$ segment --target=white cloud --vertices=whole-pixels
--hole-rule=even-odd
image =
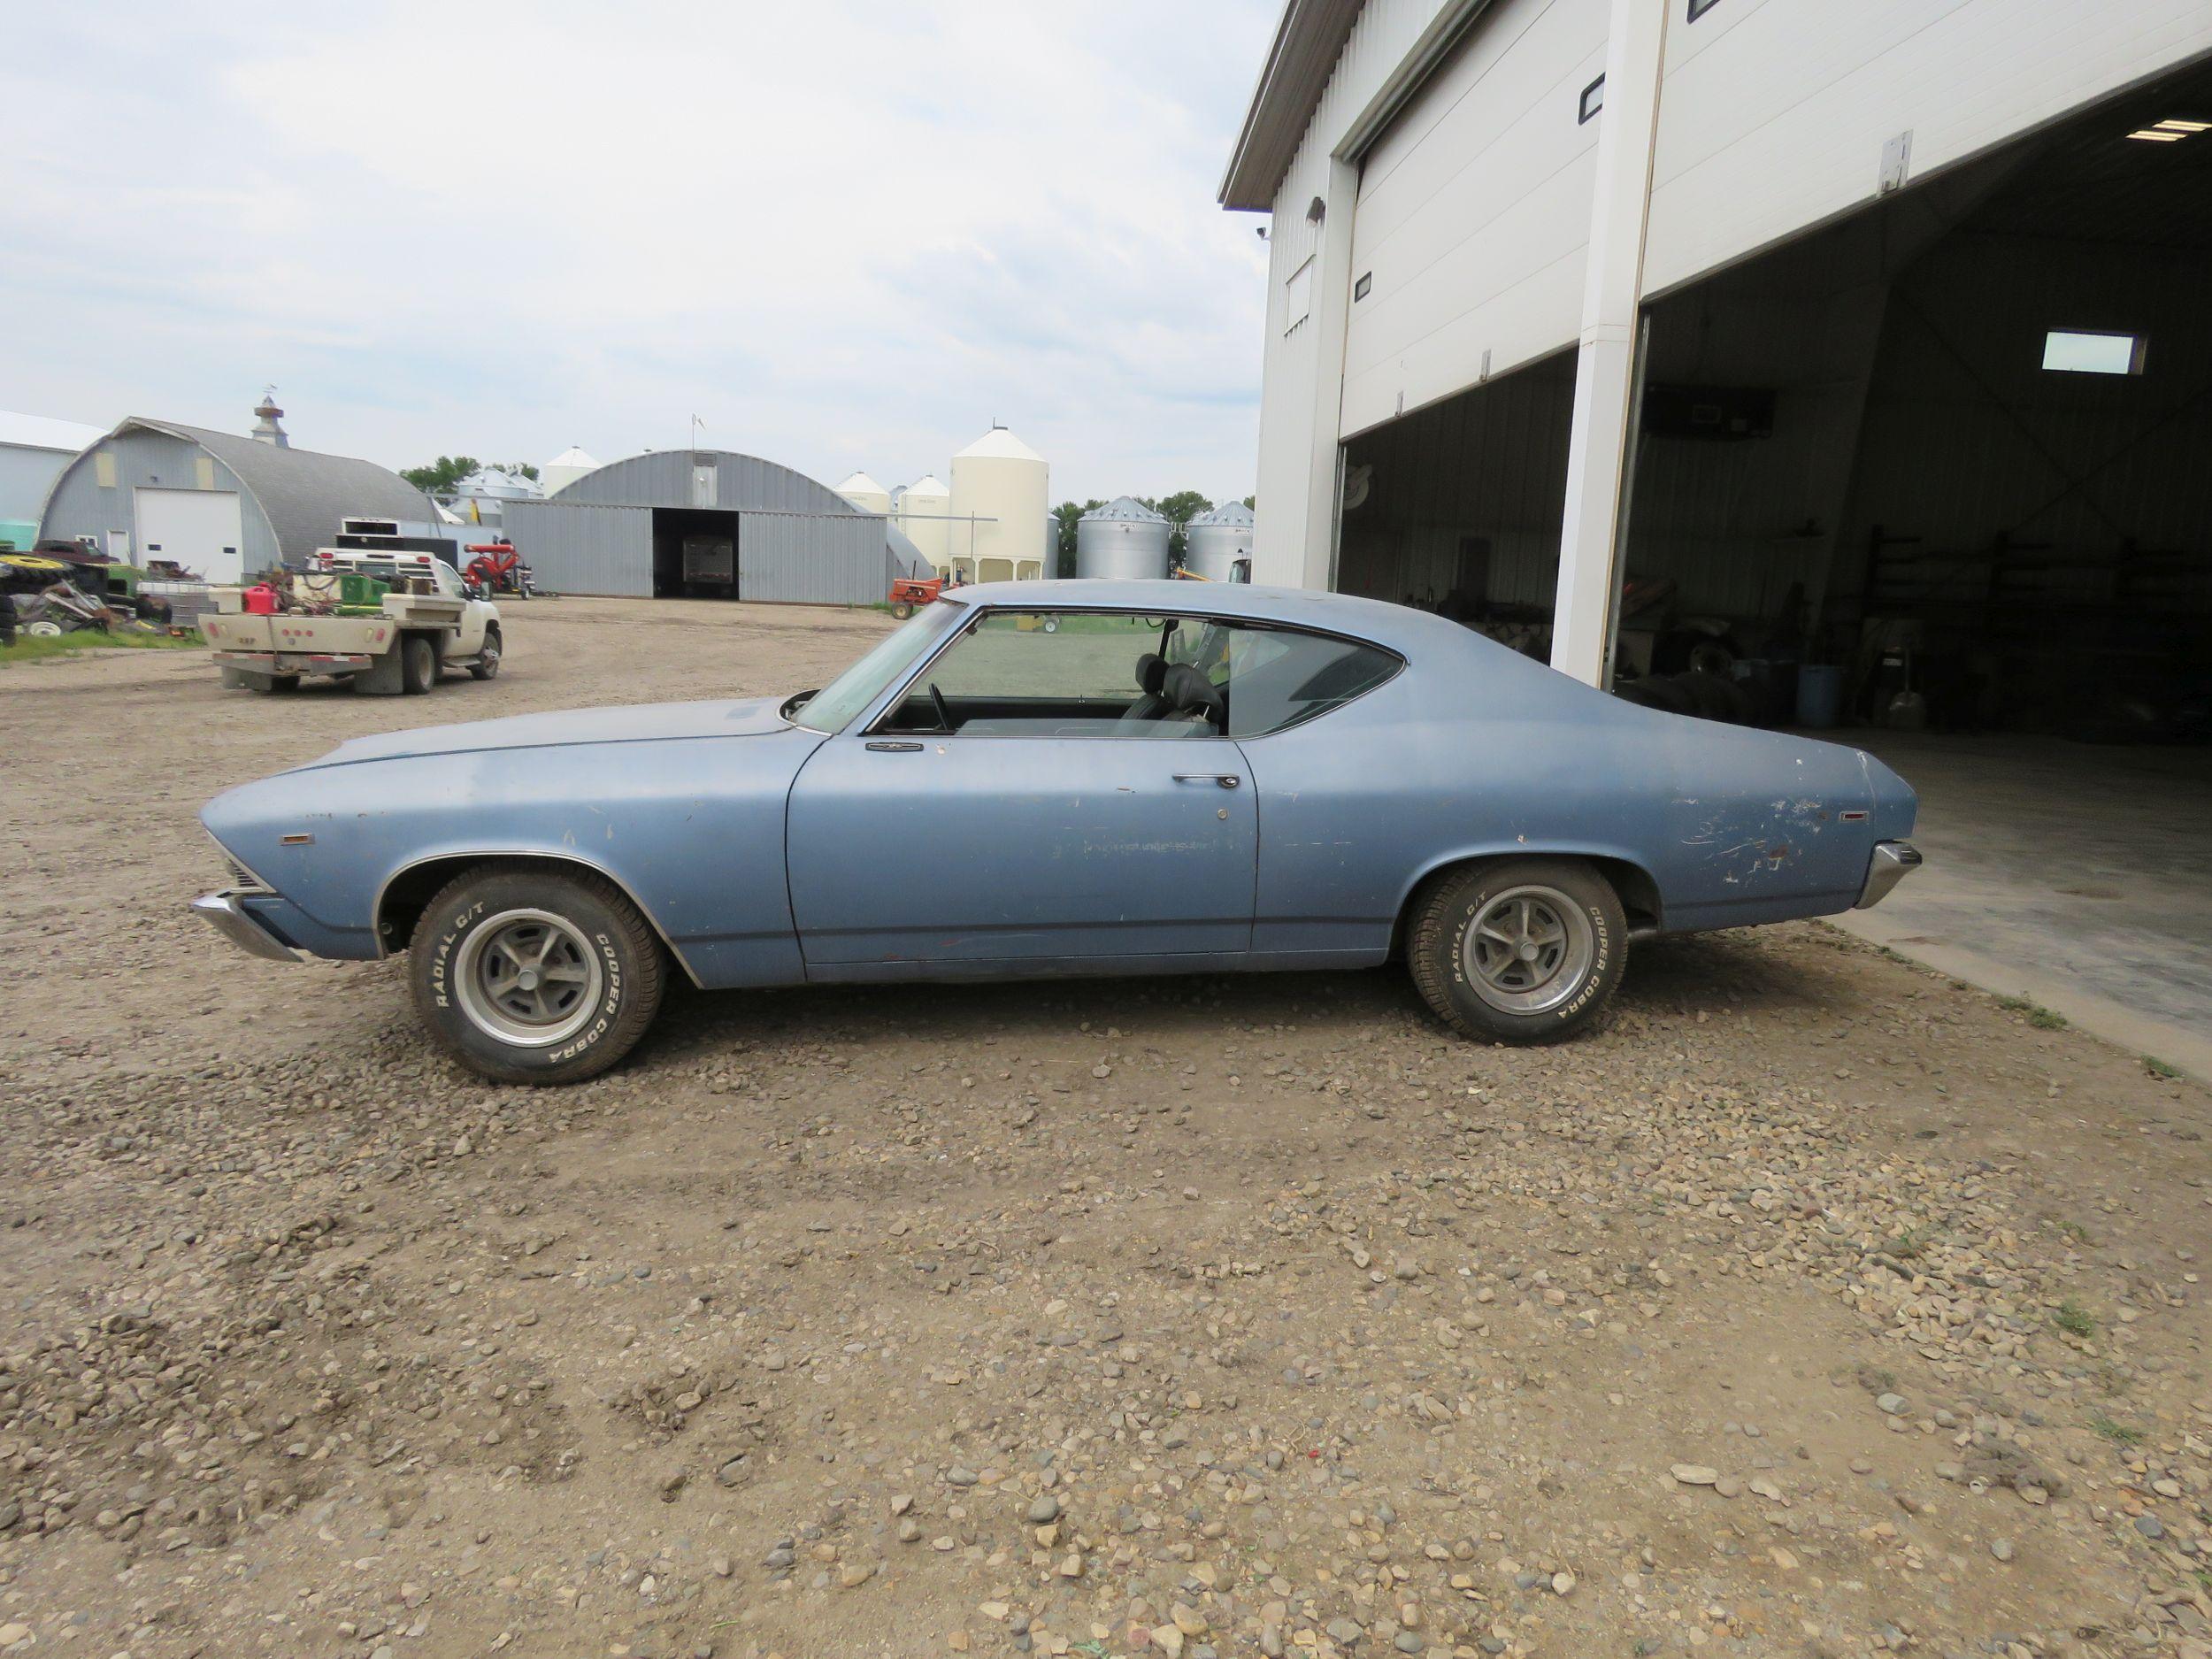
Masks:
[[[1270,0],[1076,5],[952,0],[927,11],[865,0],[764,5],[387,3],[353,7],[57,7],[20,32],[0,76],[14,134],[0,163],[15,248],[0,278],[12,344],[0,403],[100,422],[142,412],[239,428],[263,381],[277,382],[298,442],[403,464],[444,449],[540,460],[576,442],[603,457],[681,443],[695,411],[714,443],[764,454],[832,481],[858,465],[890,483],[935,470],[995,417],[1055,462],[1055,497],[1179,488],[1244,494],[1253,466],[1265,260],[1249,217],[1222,214],[1211,196],[1275,10]]]

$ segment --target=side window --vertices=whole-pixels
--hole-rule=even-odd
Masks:
[[[1285,730],[1340,707],[1388,680],[1402,665],[1401,658],[1377,647],[1298,630],[1240,626],[1228,629],[1226,687],[1229,736],[1250,739]]]
[[[1049,736],[1147,739],[1219,736],[1225,729],[1227,708],[1217,681],[1188,668],[1172,672],[1170,659],[1178,639],[1207,625],[1174,616],[1003,611],[987,611],[922,672],[902,701],[879,723],[882,730],[977,736]]]

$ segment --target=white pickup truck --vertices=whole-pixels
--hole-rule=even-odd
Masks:
[[[349,679],[357,691],[374,695],[428,692],[442,669],[465,667],[480,680],[497,674],[503,641],[496,606],[469,597],[454,567],[427,552],[378,549],[318,549],[310,573],[291,578],[288,598],[271,612],[250,610],[247,588],[214,588],[215,610],[199,622],[226,686],[269,692],[292,690],[306,674]],[[374,606],[338,604],[320,596],[342,595],[341,577],[370,577],[391,586]]]

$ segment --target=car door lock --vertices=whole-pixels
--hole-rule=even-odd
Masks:
[[[1233,789],[1240,786],[1241,780],[1238,774],[1174,774],[1174,780],[1179,782],[1211,782],[1225,789]]]

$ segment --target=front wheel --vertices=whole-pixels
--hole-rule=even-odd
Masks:
[[[479,681],[494,680],[498,673],[501,659],[502,637],[495,628],[488,631],[477,657],[469,669],[471,675]]]
[[[625,1056],[647,1029],[660,1005],[664,973],[660,943],[649,925],[617,887],[596,876],[480,867],[455,879],[424,910],[411,939],[409,972],[416,1007],[438,1039],[470,1069],[495,1081],[549,1085],[579,1081],[606,1070]]]
[[[1561,1041],[1590,1024],[1617,987],[1626,965],[1626,923],[1619,900],[1608,880],[1578,860],[1501,861],[1445,875],[1417,904],[1408,944],[1409,964],[1421,994],[1439,1016],[1463,1034],[1480,1040],[1535,1044]]]

